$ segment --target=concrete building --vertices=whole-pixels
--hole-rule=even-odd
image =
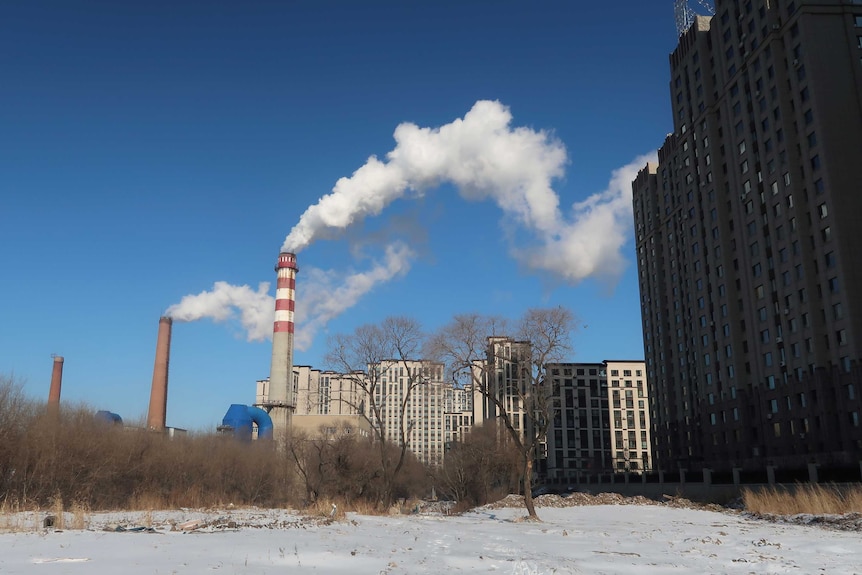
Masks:
[[[591,474],[611,472],[640,472],[652,469],[648,400],[644,361],[609,360],[602,363],[557,363],[548,365],[548,375],[555,391],[555,409],[547,437],[547,478],[553,482],[578,481]]]
[[[475,426],[500,417],[503,411],[510,417],[514,428],[524,433],[531,421],[524,409],[524,398],[531,385],[531,362],[529,342],[515,340],[509,337],[493,336],[488,338],[487,358],[484,363],[478,364],[474,367],[474,379],[480,383],[473,388],[473,419]]]
[[[800,467],[809,464],[858,466],[862,455],[860,388],[862,341],[862,232],[859,223],[862,200],[862,4],[858,0],[717,0],[713,18],[698,17],[670,56],[670,92],[674,126],[659,152],[659,164],[645,166],[633,184],[633,203],[651,419],[657,465],[665,469]]]
[[[468,385],[463,388],[459,388],[448,384],[445,389],[444,408],[444,448],[448,449],[453,442],[462,442],[473,425],[473,385]]]
[[[460,440],[472,424],[472,396],[470,391],[454,388],[452,384],[443,381],[444,365],[421,360],[400,361],[392,360],[369,366],[369,371],[346,374],[319,370],[309,366],[293,366],[293,396],[295,400],[295,411],[292,416],[292,428],[301,429],[316,435],[332,436],[345,432],[345,426],[350,426],[363,436],[371,436],[376,427],[380,427],[388,441],[400,446],[402,432],[410,451],[423,463],[436,466],[442,464],[446,442]],[[255,406],[269,406],[269,379],[257,380]],[[372,400],[381,409],[379,422],[372,408]]]
[[[426,465],[441,465],[444,457],[444,416],[447,392],[452,386],[443,382],[444,368],[442,364],[419,360],[400,361],[392,360],[368,367],[370,371],[375,369],[380,379],[376,386],[373,400],[381,409],[381,421],[376,421],[369,408],[365,411],[374,426],[382,425],[386,439],[400,446],[402,433],[411,452]]]

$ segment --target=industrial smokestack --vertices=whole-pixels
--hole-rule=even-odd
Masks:
[[[53,367],[48,402],[48,413],[52,416],[57,416],[59,412],[59,406],[62,382],[62,375],[64,363],[64,357],[55,355],[53,358]]]
[[[166,426],[166,412],[170,346],[172,323],[171,317],[160,317],[155,360],[147,422],[147,427],[152,430],[163,431]]]
[[[275,307],[275,318],[273,328],[272,357],[270,374],[269,399],[270,414],[277,435],[284,435],[289,427],[295,406],[292,371],[293,365],[295,295],[295,283],[298,270],[295,253],[281,252],[275,270],[277,274],[277,285]]]

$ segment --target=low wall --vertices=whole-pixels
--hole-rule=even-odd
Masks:
[[[667,496],[678,496],[700,502],[726,503],[740,497],[743,489],[775,488],[780,489],[790,489],[801,484],[823,484],[859,487],[862,482],[862,461],[857,468],[822,468],[815,464],[810,464],[807,469],[781,469],[770,465],[760,470],[750,470],[734,469],[729,472],[716,473],[708,469],[696,472],[690,472],[683,469],[667,472],[628,473],[579,475],[566,482],[552,482],[544,483],[553,491],[579,491],[594,494],[612,492],[627,496],[638,495],[657,500],[663,500]]]

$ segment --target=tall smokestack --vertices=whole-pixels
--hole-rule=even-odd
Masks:
[[[59,412],[59,406],[62,382],[62,375],[64,363],[64,357],[55,355],[53,358],[53,367],[48,402],[48,414],[56,418]]]
[[[275,306],[275,317],[273,329],[272,356],[270,376],[269,403],[271,407],[270,415],[272,419],[276,435],[284,435],[289,428],[295,406],[292,371],[293,367],[295,291],[296,275],[298,271],[295,253],[281,252],[275,270],[277,274],[277,286]]]
[[[155,360],[147,422],[147,427],[152,430],[163,431],[166,426],[166,412],[169,362],[172,321],[171,317],[160,317]]]

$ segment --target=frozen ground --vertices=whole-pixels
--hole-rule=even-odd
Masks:
[[[862,574],[862,539],[859,532],[781,522],[767,522],[732,513],[654,505],[587,505],[583,506],[538,508],[543,523],[523,522],[523,508],[482,508],[460,516],[420,515],[378,517],[349,514],[346,519],[332,522],[281,510],[238,509],[215,511],[184,510],[148,513],[110,513],[89,515],[87,530],[40,528],[45,514],[6,516],[4,521],[20,531],[0,533],[0,573],[67,574],[275,573],[388,574],[434,573],[565,574],[796,574],[813,575]],[[67,514],[67,525],[74,520]]]

